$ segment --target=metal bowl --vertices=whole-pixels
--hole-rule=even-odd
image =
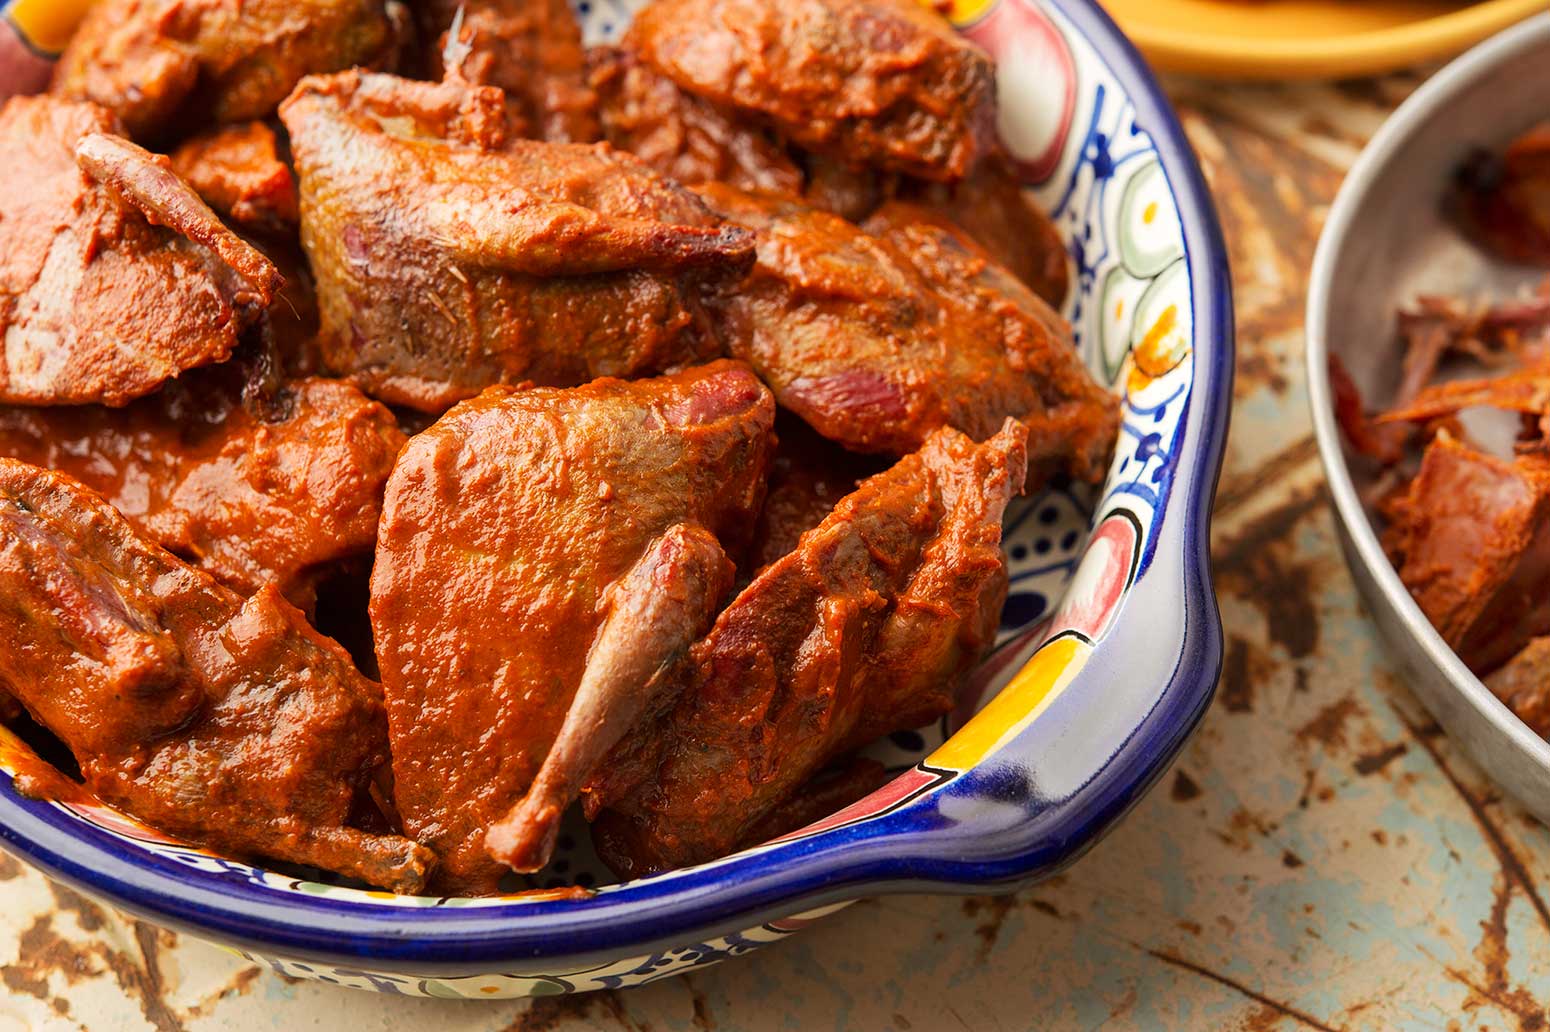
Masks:
[[[1512,714],[1460,660],[1416,604],[1378,543],[1375,515],[1361,501],[1370,478],[1354,471],[1335,419],[1328,369],[1330,355],[1342,361],[1369,404],[1383,405],[1398,382],[1402,348],[1395,331],[1395,312],[1422,292],[1471,296],[1504,293],[1541,281],[1544,273],[1499,264],[1465,240],[1442,215],[1444,195],[1460,162],[1476,147],[1497,147],[1550,115],[1550,14],[1535,17],[1477,46],[1436,74],[1394,113],[1355,163],[1336,200],[1316,251],[1307,308],[1307,359],[1311,412],[1348,563],[1354,578],[1411,687],[1444,728],[1502,786],[1542,820],[1550,822],[1550,746]]]

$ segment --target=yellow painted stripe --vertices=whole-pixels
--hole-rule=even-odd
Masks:
[[[1085,664],[1092,651],[1092,646],[1075,637],[1064,637],[1051,642],[1038,651],[990,703],[924,761],[926,765],[942,769],[967,770],[994,752],[1003,743],[1035,720],[1072,680]]]
[[[93,0],[14,0],[6,9],[6,15],[17,27],[31,44],[41,50],[51,53],[62,51]]]

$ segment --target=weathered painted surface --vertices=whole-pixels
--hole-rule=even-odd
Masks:
[[[1170,83],[1220,199],[1237,274],[1241,350],[1234,430],[1220,496],[1215,548],[1229,648],[1220,699],[1177,766],[1127,822],[1066,875],[1013,898],[976,900],[909,897],[862,903],[757,956],[636,991],[502,1004],[401,1000],[279,980],[217,949],[124,921],[0,857],[0,1029],[159,1029],[429,1028],[454,1030],[955,1029],[1533,1030],[1550,1027],[1550,833],[1494,791],[1435,727],[1394,676],[1339,559],[1307,418],[1300,366],[1303,288],[1319,225],[1344,169],[1385,114],[1418,80],[1413,76],[1334,87],[1252,88],[1176,80]]]

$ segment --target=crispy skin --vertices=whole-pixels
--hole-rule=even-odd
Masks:
[[[940,181],[962,179],[995,140],[995,70],[988,55],[952,30],[945,20],[913,0],[655,0],[637,13],[624,44],[687,91],[713,103],[761,116],[794,143],[846,159],[852,166],[872,166]]]
[[[1510,461],[1479,452],[1445,432],[1437,435],[1425,450],[1420,471],[1405,491],[1385,503],[1388,525],[1382,538],[1401,578],[1436,629],[1471,669],[1483,674],[1505,662],[1537,636],[1550,634],[1550,460],[1538,455],[1521,455]]]
[[[268,117],[302,76],[370,64],[390,54],[398,37],[383,0],[127,0],[93,5],[56,66],[52,91],[66,97],[93,101],[114,111],[134,137],[158,141],[210,123],[237,122]]]
[[[485,851],[485,829],[508,812],[529,788],[567,720],[594,719],[605,725],[611,700],[576,695],[593,658],[620,653],[596,643],[609,612],[636,612],[655,595],[680,595],[684,604],[634,624],[633,649],[653,669],[685,645],[695,606],[683,587],[690,563],[666,562],[667,582],[644,597],[628,586],[630,572],[677,524],[704,529],[736,552],[758,512],[772,443],[773,400],[752,373],[738,363],[720,362],[659,379],[631,382],[603,379],[575,389],[492,390],[456,408],[408,444],[389,483],[371,585],[371,615],[388,704],[397,800],[407,832],[442,855],[437,887],[444,892],[493,892],[504,867]],[[609,694],[652,689],[608,676]],[[586,775],[584,768],[552,772],[562,787]]]
[[[943,227],[958,229],[981,248],[985,254],[1012,273],[1052,307],[1058,308],[1064,301],[1069,288],[1069,262],[1063,241],[1052,221],[1024,193],[1006,157],[996,153],[980,163],[965,180],[951,184],[911,181],[902,184],[898,194],[910,207],[887,206],[865,225],[870,231],[906,216],[918,221],[924,218]]]
[[[350,374],[378,398],[435,413],[496,383],[579,384],[601,375],[637,376],[689,364],[719,351],[700,304],[701,290],[739,278],[753,257],[750,233],[721,225],[692,194],[608,145],[561,145],[506,138],[500,91],[451,81],[436,86],[383,76],[347,73],[305,80],[281,110],[290,134],[302,191],[303,240],[317,280],[324,354],[332,369]]]
[[[857,451],[903,454],[918,448],[936,428],[950,425],[976,439],[986,439],[1010,416],[1030,426],[1030,477],[1037,481],[1059,471],[1092,482],[1101,478],[1118,424],[1118,402],[1094,382],[1070,344],[1065,322],[1017,280],[987,260],[955,233],[914,221],[877,238],[834,216],[783,198],[751,194],[711,183],[700,189],[715,211],[758,232],[758,262],[747,281],[716,296],[715,308],[729,352],[751,363],[788,408],[825,436]]]
[[[400,891],[417,892],[433,859],[427,851],[397,836],[369,835],[344,825],[352,804],[374,769],[386,760],[385,720],[378,686],[360,676],[340,647],[311,629],[303,615],[268,586],[246,600],[144,539],[101,498],[62,475],[0,458],[0,632],[9,644],[0,654],[0,677],[39,721],[72,749],[91,792],[160,829],[227,853],[311,864]]]
[[[0,454],[68,474],[112,502],[141,533],[245,596],[272,582],[292,604],[311,613],[319,579],[344,560],[371,555],[386,481],[405,439],[387,410],[345,383],[314,379],[295,383],[279,398],[280,420],[261,422],[241,402],[241,384],[224,368],[202,372],[122,409],[0,407]]]
[[[598,47],[589,51],[590,81],[597,94],[604,138],[620,149],[628,151],[659,172],[686,185],[720,181],[745,189],[800,194],[804,177],[778,140],[767,130],[688,93],[622,48]]]
[[[213,209],[248,230],[294,234],[299,221],[298,201],[294,176],[282,158],[274,131],[264,122],[252,121],[205,132],[186,142],[170,155],[173,168]]]
[[[1550,737],[1550,637],[1539,637],[1533,639],[1505,665],[1484,680],[1488,688],[1536,733],[1543,737]]]
[[[467,48],[454,50],[458,70],[465,81],[502,88],[514,133],[553,142],[588,143],[600,138],[596,98],[589,84],[580,28],[567,0],[427,0],[417,8],[424,36],[439,41],[435,51],[427,54],[428,78],[440,77],[450,28],[459,9],[463,11],[461,42]]]
[[[17,97],[0,109],[0,159],[18,178],[0,197],[0,219],[6,246],[0,257],[0,325],[5,345],[0,361],[0,402],[34,404],[127,403],[188,368],[227,359],[242,333],[269,303],[280,282],[273,265],[231,233],[159,159],[111,135],[118,128],[111,115],[96,106],[42,97]]]
[[[862,484],[788,555],[765,569],[734,599],[680,668],[681,686],[674,704],[615,748],[583,793],[600,856],[626,879],[715,858],[736,849],[766,816],[833,760],[884,733],[925,723],[950,710],[963,678],[992,640],[1008,582],[1000,544],[1002,512],[1023,478],[1025,428],[1009,420],[1003,431],[979,446],[953,430],[941,430],[919,451]]]

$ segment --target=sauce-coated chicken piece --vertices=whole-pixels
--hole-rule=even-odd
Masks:
[[[190,139],[170,155],[172,167],[212,208],[246,230],[294,235],[299,219],[297,192],[293,173],[281,157],[275,132],[265,122],[253,121],[212,130]]]
[[[900,184],[898,195],[907,205],[886,205],[865,224],[869,231],[880,232],[880,227],[896,222],[906,214],[918,222],[923,216],[936,224],[961,231],[997,263],[1008,270],[1051,306],[1058,308],[1064,301],[1069,288],[1069,259],[1060,234],[1049,217],[1025,196],[1015,173],[1004,156],[997,154],[984,159],[965,180],[951,184],[911,181]]]
[[[871,166],[939,181],[962,179],[995,141],[995,69],[989,57],[916,0],[655,0],[637,12],[624,44],[688,92],[721,106],[758,115],[795,144],[841,157],[855,167]]]
[[[1507,460],[1477,450],[1442,431],[1428,444],[1419,472],[1404,492],[1385,502],[1388,525],[1382,539],[1403,581],[1436,629],[1472,670],[1486,674],[1509,659],[1537,636],[1550,634],[1550,459],[1530,453]]]
[[[347,384],[317,378],[286,386],[270,406],[278,417],[267,422],[242,404],[241,386],[227,366],[195,373],[121,410],[94,406],[63,408],[0,407],[0,455],[63,472],[94,490],[119,509],[142,534],[245,596],[271,582],[292,604],[311,613],[318,581],[344,561],[371,555],[386,481],[405,439],[389,411]]]
[[[658,379],[627,382],[604,378],[574,389],[493,389],[457,407],[409,443],[389,482],[371,586],[371,613],[389,712],[397,803],[407,832],[439,853],[438,890],[476,894],[494,891],[505,866],[486,849],[486,829],[500,822],[503,829],[489,845],[508,863],[529,869],[543,862],[553,820],[600,753],[623,733],[663,686],[653,675],[705,631],[731,579],[716,542],[738,554],[757,515],[772,449],[773,399],[744,365],[723,361]],[[523,808],[511,813],[543,769],[543,782]]]
[[[686,365],[720,351],[700,301],[703,289],[739,280],[754,256],[751,233],[721,224],[693,194],[608,145],[563,145],[507,138],[501,91],[451,80],[437,85],[376,75],[347,73],[305,80],[282,108],[302,189],[302,238],[315,273],[322,321],[321,343],[330,368],[350,374],[376,397],[436,413],[492,384],[529,382],[568,387],[601,376],[638,376]]]
[[[758,232],[758,261],[748,280],[719,294],[713,302],[728,352],[751,363],[783,404],[822,434],[854,450],[899,454],[916,450],[938,427],[951,426],[978,440],[989,437],[1008,416],[1025,421],[1030,429],[1029,473],[1035,482],[1060,471],[1082,480],[1100,480],[1118,423],[1118,401],[1094,382],[1069,341],[1069,328],[1049,306],[953,231],[914,221],[874,237],[838,217],[780,197],[752,194],[711,183],[700,188],[714,210]]]
[[[614,749],[582,794],[601,857],[624,878],[715,859],[744,845],[763,819],[831,761],[888,732],[921,726],[950,710],[963,679],[993,639],[1008,580],[1000,542],[1003,509],[1022,482],[1026,428],[1009,420],[1003,430],[979,446],[953,430],[940,430],[917,452],[863,483],[788,555],[768,566],[732,601],[679,667],[676,701]]]
[[[159,141],[210,123],[236,122],[268,117],[304,75],[334,71],[387,59],[399,42],[399,33],[383,0],[126,0],[93,4],[55,68],[53,91],[65,97],[94,101],[115,112],[134,137]]]
[[[801,194],[804,176],[773,134],[709,102],[693,96],[622,48],[598,47],[588,52],[592,86],[596,91],[604,138],[616,147],[628,151],[659,172],[687,185],[718,181],[745,189]]]
[[[225,228],[203,202],[157,158],[112,134],[118,125],[101,107],[45,97],[12,98],[0,113],[0,160],[16,179],[0,196],[0,321],[5,350],[0,358],[0,402],[31,404],[127,403],[187,369],[228,358],[243,330],[260,316],[280,286],[280,276],[268,260]]]
[[[440,75],[455,17],[462,11],[459,37],[451,51],[462,77],[472,83],[494,86],[504,91],[513,134],[556,142],[589,143],[601,138],[595,98],[588,80],[580,26],[567,0],[422,0],[417,9],[423,35],[437,45],[427,48],[428,70],[433,78]]]
[[[360,676],[341,647],[319,634],[270,586],[246,600],[143,538],[102,498],[61,475],[9,459],[0,459],[0,637],[0,679],[76,757],[90,792],[164,831],[238,857],[263,857],[316,866],[401,892],[418,892],[434,859],[428,851],[402,837],[369,834],[345,825],[352,806],[388,753],[380,687]]]

